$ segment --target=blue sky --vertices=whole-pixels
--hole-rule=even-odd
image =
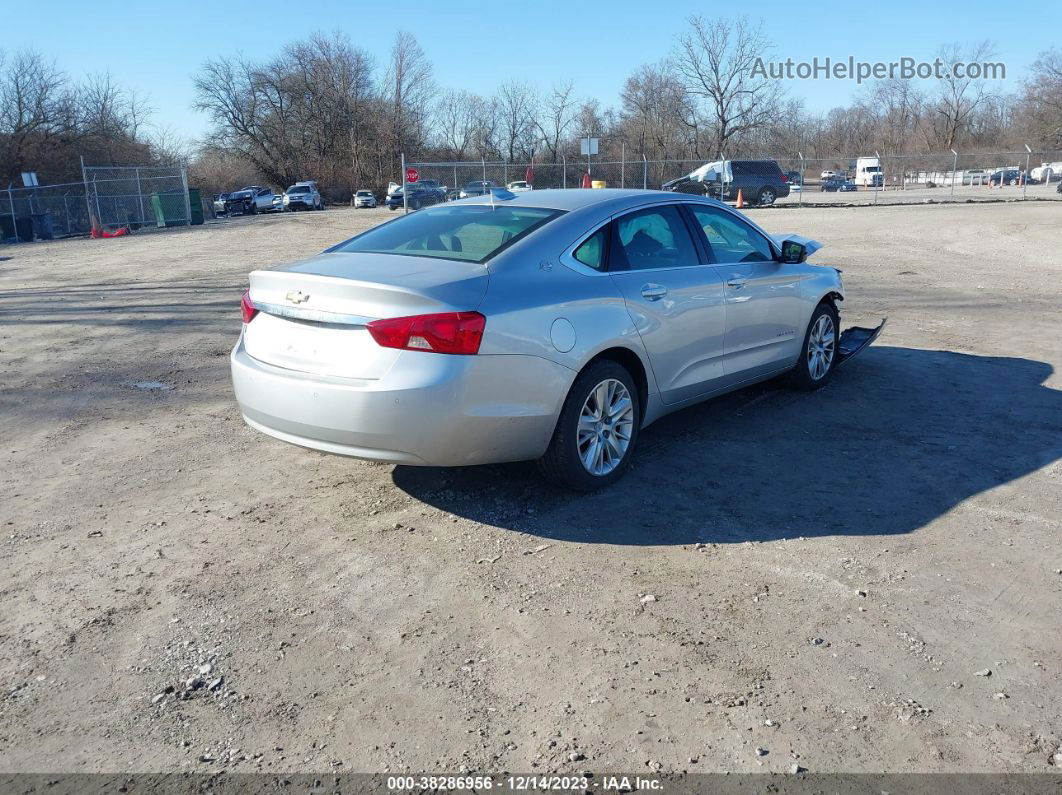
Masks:
[[[762,23],[776,46],[771,60],[824,58],[893,61],[905,56],[930,61],[941,43],[994,40],[996,59],[1007,65],[1006,89],[1015,86],[1040,51],[1060,44],[1057,33],[1062,27],[1062,4],[1056,0],[937,2],[925,0],[861,6],[848,0],[740,3],[707,0],[610,0],[507,2],[473,0],[378,2],[315,0],[308,2],[193,0],[158,5],[107,0],[45,0],[44,4],[9,3],[1,16],[8,49],[28,45],[51,57],[70,75],[110,71],[120,82],[147,93],[155,110],[154,122],[189,138],[204,132],[207,121],[193,110],[191,77],[203,61],[221,52],[266,60],[288,42],[316,31],[340,30],[383,63],[396,30],[405,29],[416,35],[433,63],[438,84],[488,94],[506,78],[524,79],[543,86],[572,77],[579,95],[598,97],[605,105],[615,103],[624,80],[641,63],[656,61],[668,53],[689,14],[730,17],[743,13]],[[854,81],[794,80],[789,87],[812,110],[825,110],[850,100],[857,88]]]

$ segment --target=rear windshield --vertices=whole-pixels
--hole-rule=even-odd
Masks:
[[[329,250],[336,252],[356,252],[409,255],[483,263],[507,247],[559,215],[562,211],[540,208],[473,205],[438,207],[418,211],[372,229]]]

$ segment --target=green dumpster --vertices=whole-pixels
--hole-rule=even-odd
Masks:
[[[186,197],[182,190],[174,192],[156,193],[151,194],[151,203],[157,227],[168,227],[185,225],[189,222],[186,216]]]
[[[191,212],[191,225],[202,225],[204,222],[204,213],[200,189],[196,188],[190,188],[188,192]]]

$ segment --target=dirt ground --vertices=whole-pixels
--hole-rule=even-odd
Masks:
[[[768,383],[669,417],[646,430],[632,472],[611,490],[581,497],[546,487],[529,464],[434,471],[377,465],[289,447],[244,426],[231,396],[227,355],[239,332],[239,299],[249,270],[314,253],[389,213],[345,210],[255,218],[113,240],[77,240],[0,248],[0,771],[789,771],[1047,771],[1062,740],[1062,375],[1062,204],[752,210],[771,231],[798,231],[828,243],[816,260],[842,266],[848,292],[843,325],[890,319],[883,337],[818,394],[798,394]]]

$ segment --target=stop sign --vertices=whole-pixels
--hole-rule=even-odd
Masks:
[[[406,183],[415,183],[419,180],[420,176],[419,172],[416,168],[408,167],[405,173]]]

